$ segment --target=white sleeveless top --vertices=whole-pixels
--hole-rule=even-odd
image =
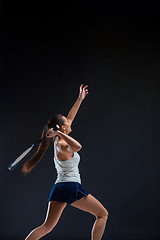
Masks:
[[[63,161],[59,161],[57,158],[56,149],[56,145],[59,140],[57,136],[54,142],[54,159],[55,167],[57,171],[57,178],[55,182],[55,184],[59,182],[79,182],[81,185],[81,180],[78,166],[80,161],[80,157],[78,153],[76,151],[74,154],[73,158],[72,158],[68,160]]]

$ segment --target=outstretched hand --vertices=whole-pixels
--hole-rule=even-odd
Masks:
[[[79,94],[79,99],[84,100],[84,99],[88,93],[88,89],[85,89],[89,86],[87,84],[84,88],[83,86],[82,88],[83,84],[81,84]]]

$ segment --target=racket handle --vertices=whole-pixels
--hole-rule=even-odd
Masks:
[[[38,145],[47,138],[46,135],[38,141],[34,143],[34,145]],[[59,125],[56,125],[53,129],[53,131],[56,131],[60,129]]]
[[[53,129],[53,131],[56,131],[60,129],[59,125],[56,125]]]

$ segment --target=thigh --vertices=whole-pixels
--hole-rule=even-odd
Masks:
[[[45,221],[44,224],[48,226],[46,227],[54,227],[57,223],[63,211],[67,204],[68,203],[63,202],[53,201],[49,201],[48,204],[48,208]]]
[[[96,216],[97,217],[99,217],[108,216],[108,212],[105,208],[95,197],[90,194],[87,196],[85,196],[79,200],[78,200],[75,202],[71,204],[73,206],[82,210],[90,213]]]

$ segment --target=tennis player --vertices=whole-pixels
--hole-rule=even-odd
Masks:
[[[51,232],[58,222],[63,211],[67,204],[69,204],[84,211],[88,212],[96,217],[91,233],[91,240],[100,240],[104,232],[108,216],[108,212],[102,204],[93,196],[89,192],[85,190],[81,184],[81,180],[78,166],[80,161],[80,156],[78,153],[82,147],[80,143],[70,136],[68,134],[72,131],[71,126],[73,121],[82,102],[85,98],[88,93],[87,84],[84,88],[82,83],[79,89],[79,94],[78,98],[71,109],[66,117],[61,114],[57,114],[52,118],[51,118],[47,124],[47,127],[44,127],[42,134],[42,138],[46,134],[47,137],[45,141],[41,143],[37,151],[33,157],[24,163],[22,170],[25,175],[29,173],[33,168],[40,160],[49,146],[52,138],[53,142],[54,148],[54,161],[55,167],[57,171],[57,178],[50,193],[48,201],[48,208],[46,216],[44,223],[40,226],[34,229],[24,240],[37,240],[41,238],[50,232]],[[53,128],[57,125],[59,125],[59,130],[53,132]]]

